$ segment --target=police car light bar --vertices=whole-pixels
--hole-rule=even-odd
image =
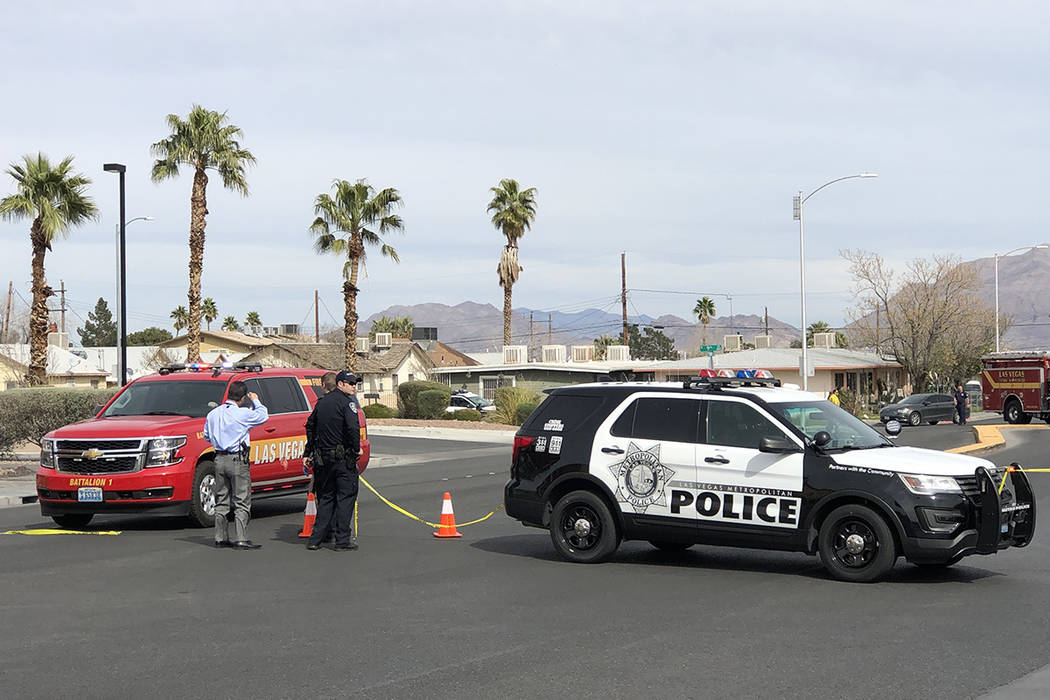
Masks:
[[[713,376],[709,374],[702,374],[698,377],[692,378],[683,382],[683,388],[690,389],[710,390],[736,386],[767,386],[778,387],[782,386],[781,380],[774,378],[768,370],[741,370],[733,376]],[[767,376],[758,376],[759,372]],[[752,376],[747,376],[748,372]]]
[[[201,362],[189,363],[175,363],[162,366],[158,369],[158,373],[162,375],[166,375],[173,372],[184,371],[200,372],[201,371],[211,371],[215,377],[223,370],[243,371],[252,372],[261,372],[263,368],[261,362],[242,362],[234,363],[227,361],[226,362],[206,363]]]

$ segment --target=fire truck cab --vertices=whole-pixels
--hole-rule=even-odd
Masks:
[[[1001,413],[1007,422],[1013,424],[1028,424],[1033,417],[1050,421],[1050,351],[994,352],[982,357],[982,401],[984,409]]]

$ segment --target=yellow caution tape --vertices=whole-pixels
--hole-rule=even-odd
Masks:
[[[3,531],[0,535],[104,535],[113,536],[120,535],[122,531],[82,531],[59,529],[54,529],[40,528],[38,529],[15,530]]]
[[[1050,472],[1050,468],[1025,468],[1018,466],[1008,466],[1005,471],[1003,478],[998,488],[997,493],[1001,494],[1004,487],[1006,478],[1008,474],[1014,471],[1022,471],[1026,473],[1035,472]]]
[[[421,518],[389,500],[380,493],[362,476],[360,480],[364,485],[384,503],[394,510],[405,516],[432,528],[437,529],[442,526],[438,523],[434,523]],[[456,523],[456,527],[462,527],[479,523],[484,521],[504,507],[502,503],[498,507],[483,517],[464,523]]]

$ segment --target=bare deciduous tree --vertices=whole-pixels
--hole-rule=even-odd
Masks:
[[[952,256],[935,256],[931,259],[916,259],[909,262],[904,271],[899,273],[889,268],[879,254],[856,250],[844,250],[841,255],[849,262],[858,304],[851,312],[850,339],[853,347],[873,347],[898,361],[910,374],[915,391],[945,387],[951,382],[970,378],[980,369],[980,356],[994,348],[994,311],[977,296],[981,283],[973,267]]]

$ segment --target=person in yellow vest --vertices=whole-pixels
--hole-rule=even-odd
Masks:
[[[829,395],[828,400],[837,406],[840,406],[840,400],[838,394],[839,390],[838,386],[832,389]]]

